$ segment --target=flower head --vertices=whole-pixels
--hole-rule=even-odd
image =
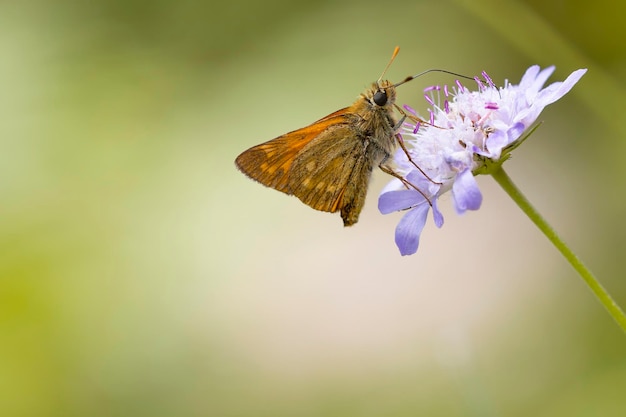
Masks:
[[[587,69],[576,70],[562,82],[556,82],[542,89],[555,67],[549,67],[542,70],[537,66],[532,66],[526,72],[517,86],[506,82],[504,87],[497,88],[489,76],[483,72],[484,82],[477,78],[478,86],[477,91],[471,91],[458,81],[453,88],[434,86],[426,89],[426,100],[431,106],[429,123],[405,124],[401,134],[411,160],[401,148],[394,157],[398,172],[420,191],[406,188],[400,180],[394,179],[383,190],[379,198],[379,209],[384,215],[399,210],[408,210],[396,228],[395,241],[403,256],[417,252],[420,235],[432,206],[435,223],[440,228],[443,224],[443,217],[436,206],[439,195],[451,190],[455,209],[460,215],[466,211],[479,209],[482,202],[482,195],[473,175],[488,173],[499,166],[509,157],[509,153],[527,138],[542,109],[565,95],[580,79]],[[404,106],[408,112],[416,114],[411,108]]]

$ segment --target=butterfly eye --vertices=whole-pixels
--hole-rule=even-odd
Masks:
[[[374,94],[373,99],[374,103],[379,106],[383,106],[386,104],[388,99],[387,94],[384,90],[379,90]]]

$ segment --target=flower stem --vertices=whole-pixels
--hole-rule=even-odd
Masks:
[[[590,271],[557,234],[554,230],[536,210],[521,192],[515,185],[505,171],[500,167],[490,173],[493,177],[522,210],[546,236],[561,253],[579,274],[591,290],[624,332],[626,332],[626,315]]]

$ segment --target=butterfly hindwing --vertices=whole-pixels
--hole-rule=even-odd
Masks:
[[[298,197],[301,201],[315,209],[330,212],[340,211],[345,224],[350,225],[356,222],[364,202],[365,193],[372,171],[371,151],[367,149],[368,141],[359,137],[349,125],[338,125],[330,127],[323,133],[303,148],[294,160],[289,177],[289,187],[294,195]]]

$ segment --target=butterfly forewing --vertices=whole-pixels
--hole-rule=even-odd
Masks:
[[[238,168],[249,177],[267,186],[288,194],[293,194],[289,187],[289,177],[292,164],[302,149],[317,138],[331,126],[345,124],[345,109],[331,114],[308,126],[291,132],[251,148],[239,155],[235,161]]]

